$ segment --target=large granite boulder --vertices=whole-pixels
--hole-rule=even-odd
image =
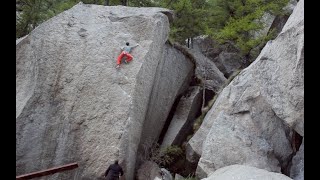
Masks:
[[[154,143],[158,141],[162,130],[169,115],[171,109],[174,103],[176,98],[183,94],[188,88],[193,76],[194,72],[194,66],[190,59],[186,57],[178,50],[169,45],[165,45],[162,56],[164,60],[159,63],[154,76],[152,90],[150,97],[148,97],[144,94],[136,94],[136,96],[149,101],[147,108],[143,114],[136,114],[140,115],[135,118],[142,118],[146,121],[142,124],[142,129],[141,133],[139,137],[140,141],[138,149],[138,156],[137,163],[140,164],[140,162],[145,160],[146,153],[149,153],[144,150],[151,148]],[[133,105],[134,112],[143,112],[141,108],[138,106]],[[144,78],[141,78],[142,81],[149,81]],[[144,88],[143,84],[138,88]],[[137,127],[129,127],[131,128],[135,128],[135,132]],[[141,104],[138,101],[137,104]]]
[[[268,42],[257,59],[237,76],[233,80],[228,86],[224,88],[211,109],[207,114],[200,128],[193,137],[189,140],[189,152],[187,158],[194,160],[195,154],[201,157],[198,164],[197,172],[200,177],[205,177],[210,173],[222,167],[233,164],[246,164],[271,171],[280,172],[281,168],[286,168],[293,152],[291,146],[291,131],[292,129],[304,137],[304,14],[303,16],[304,1],[300,0],[283,29],[276,39]]]
[[[283,175],[283,174],[266,171],[266,170],[244,165],[231,165],[219,169],[213,173],[207,178],[201,179],[204,180],[229,180],[233,179],[240,180],[293,180],[287,176]]]
[[[80,3],[72,8],[54,17],[43,23],[35,29],[27,36],[18,40],[16,47],[16,174],[18,175],[48,168],[73,162],[78,162],[78,179],[94,179],[102,176],[108,165],[118,158],[125,171],[126,179],[133,179],[139,142],[142,142],[141,135],[152,135],[155,140],[160,132],[176,96],[186,88],[193,73],[193,63],[181,53],[166,42],[168,38],[170,10],[160,8],[144,8],[117,6],[84,5]],[[134,58],[131,63],[125,64],[119,69],[115,69],[116,59],[126,41],[132,45],[141,44],[132,51]],[[45,179],[72,179],[75,174],[62,173]],[[152,124],[152,131],[145,132],[145,128],[149,130]]]

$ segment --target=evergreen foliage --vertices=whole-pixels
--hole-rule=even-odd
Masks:
[[[70,8],[75,5],[79,1],[77,0],[16,0],[16,9],[19,13],[17,14],[16,21],[16,38],[22,37],[23,36],[31,32],[33,29],[46,20]]]
[[[130,6],[144,7],[157,6],[174,10],[176,18],[171,25],[170,40],[181,44],[185,44],[186,40],[191,39],[200,35],[207,35],[222,44],[228,44],[233,46],[241,52],[245,56],[251,54],[253,49],[266,42],[275,36],[272,32],[265,35],[255,35],[265,27],[262,21],[264,15],[267,13],[271,15],[279,15],[283,12],[282,8],[287,4],[289,0],[130,0],[82,0],[83,3],[88,4],[111,5],[121,5],[126,4]],[[16,10],[18,11],[16,21],[16,39],[27,34],[42,22],[70,8],[81,0],[16,0]]]
[[[264,29],[263,16],[267,14],[275,16],[279,15],[283,12],[282,8],[288,3],[288,0],[210,0],[210,6],[212,9],[210,12],[210,16],[207,20],[206,34],[211,36],[214,39],[221,43],[228,43],[235,46],[243,55],[248,55],[252,49],[256,47],[261,44],[263,44],[275,36],[272,32],[268,34],[262,35],[253,35]]]
[[[106,2],[106,0],[16,0],[16,11],[18,12],[16,18],[16,38],[19,38],[29,33],[36,27],[43,22],[56,15],[64,11],[69,9],[81,1],[85,4],[91,4],[104,5]],[[108,5],[121,5],[125,0],[108,0]]]

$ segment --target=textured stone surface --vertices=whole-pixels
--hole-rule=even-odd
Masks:
[[[213,61],[224,75],[224,76],[228,77],[234,72],[241,69],[243,67],[244,63],[244,59],[238,52],[234,52],[222,51],[217,57],[213,59]]]
[[[162,142],[161,147],[164,148],[171,145],[178,145],[180,146],[186,138],[188,134],[192,131],[193,124],[197,114],[200,111],[202,99],[202,95],[200,91],[200,87],[196,86],[192,87],[190,87],[187,94],[186,95],[181,97],[176,109],[175,113],[173,117],[166,133]]]
[[[276,34],[279,34],[283,28],[288,19],[290,15],[294,9],[297,3],[297,1],[295,0],[290,0],[287,5],[282,9],[284,10],[283,14],[279,15],[277,15],[271,25],[270,30],[273,29],[274,29]]]
[[[212,61],[197,50],[187,48],[183,46],[176,44],[173,46],[175,47],[185,54],[185,55],[190,56],[190,59],[192,59],[196,67],[195,70],[195,76],[203,82],[205,86],[205,88],[211,90],[215,92],[218,92],[222,86],[223,86],[226,81],[226,79],[223,74]]]
[[[226,79],[224,76],[224,75],[211,60],[206,57],[201,53],[198,51],[191,49],[190,50],[190,51],[193,55],[195,59],[196,67],[195,71],[195,75],[199,77],[204,81],[206,89],[213,90],[211,91],[217,92],[219,91],[226,81]]]
[[[139,157],[138,162],[141,160],[143,161],[145,156],[143,153],[145,149],[151,147],[152,143],[157,142],[158,139],[174,102],[177,97],[187,90],[192,77],[194,73],[194,68],[192,63],[190,60],[186,59],[184,55],[176,49],[172,48],[170,45],[166,45],[162,57],[164,60],[158,64],[154,80],[154,84],[152,88],[152,92],[149,98],[148,108],[145,115],[146,120],[143,125],[143,129],[142,131],[141,138],[138,150],[141,154],[142,157]],[[140,94],[135,97],[145,96],[144,94]],[[141,109],[136,108],[135,112],[136,111],[141,111]]]
[[[293,158],[292,161],[292,165],[290,171],[290,177],[294,179],[295,180],[304,180],[304,138],[300,146],[299,150]]]
[[[201,179],[204,180],[292,180],[292,179],[282,174],[278,173],[270,172],[263,169],[260,169],[253,167],[241,165],[231,165],[219,169],[213,173],[207,178]]]
[[[16,45],[21,41],[29,35],[25,35],[27,36],[24,36],[20,38],[19,37],[16,41]]]
[[[207,114],[200,128],[189,142],[189,155],[191,160],[194,154],[201,155],[197,170],[198,176],[203,177],[221,167],[233,164],[245,164],[272,171],[280,172],[280,166],[286,166],[292,151],[290,144],[290,128],[292,128],[302,136],[304,135],[304,39],[303,1],[299,1],[283,30],[275,40],[268,42],[258,57],[250,66],[245,69],[221,92],[212,108]]]
[[[138,8],[118,6],[85,5],[80,3],[72,8],[44,22],[24,38],[17,41],[16,50],[16,175],[27,173],[73,162],[79,162],[78,179],[94,179],[102,176],[105,170],[105,166],[117,159],[124,168],[126,179],[133,179],[138,145],[145,124],[154,124],[153,119],[163,123],[175,98],[184,88],[188,82],[187,77],[193,68],[191,62],[175,49],[165,43],[168,37],[169,27],[168,16],[171,11],[160,8]],[[120,48],[127,40],[132,45],[141,44],[132,51],[134,58],[130,64],[124,64],[121,69],[115,69],[116,58],[120,52]],[[72,179],[74,174],[66,174],[56,175],[51,179]],[[161,126],[157,129],[152,131],[154,135],[160,134]]]
[[[261,30],[254,33],[253,36],[255,38],[261,37],[267,35],[268,32],[275,18],[275,16],[268,13],[265,13],[259,20],[259,21],[263,26],[263,28]]]
[[[206,177],[208,173],[225,166],[235,164],[245,164],[270,171],[281,172],[281,166],[287,166],[292,151],[289,139],[290,135],[287,133],[289,129],[278,117],[274,116],[274,112],[260,96],[248,96],[242,93],[243,97],[247,96],[247,106],[251,107],[243,111],[231,112],[227,112],[223,110],[215,116],[215,120],[212,125],[211,129],[204,142],[204,147],[196,172],[198,177]],[[240,104],[236,109],[244,105]],[[241,98],[238,102],[244,101]],[[249,101],[252,101],[252,105]]]
[[[173,178],[170,172],[164,168],[161,168],[162,176],[162,180],[173,180]]]
[[[157,178],[161,178],[161,173],[160,175],[161,170],[159,166],[154,162],[150,161],[146,161],[140,166],[137,172],[137,180],[152,180]]]
[[[286,11],[284,12],[287,13],[291,14],[294,9],[296,6],[298,1],[296,0],[289,0],[288,4],[282,9]]]

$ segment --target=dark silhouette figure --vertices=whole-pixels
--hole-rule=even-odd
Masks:
[[[118,164],[118,160],[115,160],[114,164],[111,164],[105,172],[105,176],[107,180],[119,180],[119,176],[122,176],[123,175],[123,171],[122,167]]]

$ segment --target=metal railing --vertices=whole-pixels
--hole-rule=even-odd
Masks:
[[[65,165],[52,168],[40,171],[30,173],[22,175],[16,176],[16,180],[26,180],[34,178],[39,177],[50,175],[55,173],[73,169],[78,168],[78,163],[70,163]]]

